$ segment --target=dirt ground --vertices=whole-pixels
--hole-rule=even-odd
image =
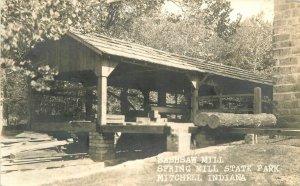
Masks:
[[[219,146],[214,146],[193,150],[187,153],[182,154],[170,152],[165,152],[153,157],[137,160],[129,161],[113,166],[105,167],[103,162],[94,163],[86,159],[72,160],[75,161],[67,164],[70,166],[57,166],[51,169],[45,169],[37,166],[35,170],[9,172],[1,175],[1,181],[2,185],[32,185],[79,186],[83,185],[112,186],[137,186],[141,185],[148,186],[164,185],[168,186],[195,185],[213,186],[218,185],[261,185],[265,186],[282,185],[300,186],[300,139],[283,137],[279,137],[272,139],[268,137],[259,137],[259,143],[255,145],[251,145],[245,144],[241,141]],[[216,156],[216,162],[208,162],[206,158],[212,158]],[[246,169],[247,166],[251,168]]]

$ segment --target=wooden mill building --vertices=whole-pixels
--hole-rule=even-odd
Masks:
[[[130,133],[167,133],[168,129],[165,124],[147,125],[109,125],[107,114],[107,86],[127,88],[140,90],[143,94],[144,98],[144,106],[151,105],[149,101],[149,92],[154,91],[158,93],[157,109],[162,112],[186,115],[186,120],[181,124],[188,123],[192,123],[194,116],[199,110],[198,97],[211,94],[210,87],[204,83],[212,79],[221,88],[221,92],[214,92],[214,94],[236,94],[251,93],[255,87],[260,87],[262,91],[262,96],[269,96],[272,100],[272,82],[267,78],[239,68],[232,67],[209,61],[182,56],[158,50],[148,47],[96,34],[83,34],[77,31],[70,31],[58,41],[47,41],[36,46],[31,55],[32,59],[36,63],[47,65],[55,67],[59,70],[59,78],[66,80],[78,81],[87,86],[97,86],[97,118],[96,122],[50,123],[46,125],[41,123],[37,123],[31,127],[46,131],[58,131],[62,130],[71,131],[81,131],[90,132],[90,152],[97,159],[104,159],[111,155],[113,150],[110,145],[97,146],[98,143],[110,144],[113,139],[113,133],[117,132]],[[185,95],[189,103],[183,108],[170,108],[166,103],[166,93],[176,93]],[[87,102],[86,107],[87,114],[91,109],[91,105]],[[125,117],[125,124],[127,118],[126,114],[122,113]],[[86,120],[90,120],[87,116]]]

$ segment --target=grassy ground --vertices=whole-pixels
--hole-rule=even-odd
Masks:
[[[61,182],[57,182],[50,184],[60,186],[89,185],[110,186],[122,185],[126,186],[137,185],[147,186],[166,185],[172,185],[176,186],[187,185],[213,185],[260,185],[264,186],[283,185],[300,186],[300,139],[277,138],[271,139],[260,137],[259,144],[253,145],[240,144],[225,146],[220,146],[204,148],[191,151],[189,154],[182,154],[166,152],[154,157],[141,160],[129,161],[115,166],[104,168],[101,172],[78,179],[73,179]],[[202,181],[194,180],[196,181],[173,181],[169,176],[166,181],[158,180],[158,176],[163,174],[174,175],[187,174],[197,174]],[[234,175],[241,174],[245,177],[245,181],[234,180],[228,181],[209,181],[209,175],[217,175],[223,175]],[[173,160],[175,157],[182,157],[186,160],[190,157],[196,157],[197,161],[193,163],[173,163],[163,164],[158,162],[158,159]],[[195,167],[203,165],[211,166],[215,165],[218,170],[216,173],[202,172],[197,172]],[[161,171],[162,166],[169,166],[174,171],[175,167],[183,165],[191,169],[191,173],[188,169],[183,172],[173,172],[169,169],[163,173]],[[201,157],[212,157],[214,156],[221,157],[224,163],[206,163],[201,161]],[[251,171],[242,172],[241,165],[247,165],[251,166]],[[231,167],[234,172],[224,172],[226,167],[235,165],[235,168]],[[262,170],[259,169],[261,164]]]

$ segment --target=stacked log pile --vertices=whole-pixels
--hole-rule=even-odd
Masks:
[[[223,113],[203,112],[199,112],[195,117],[195,123],[193,123],[197,126],[206,126],[208,125],[209,127],[214,129],[218,127],[265,127],[274,126],[276,123],[276,117],[272,114],[264,114],[266,113],[258,114],[245,114]]]

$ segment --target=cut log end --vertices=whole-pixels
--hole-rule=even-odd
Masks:
[[[197,126],[205,126],[209,125],[210,121],[210,115],[211,115],[215,113],[206,112],[208,113],[204,112],[200,112],[198,113],[197,113],[196,117],[195,115],[194,124]]]
[[[208,125],[210,128],[214,129],[220,126],[221,125],[219,117],[215,115],[212,115],[208,118],[210,119]]]

